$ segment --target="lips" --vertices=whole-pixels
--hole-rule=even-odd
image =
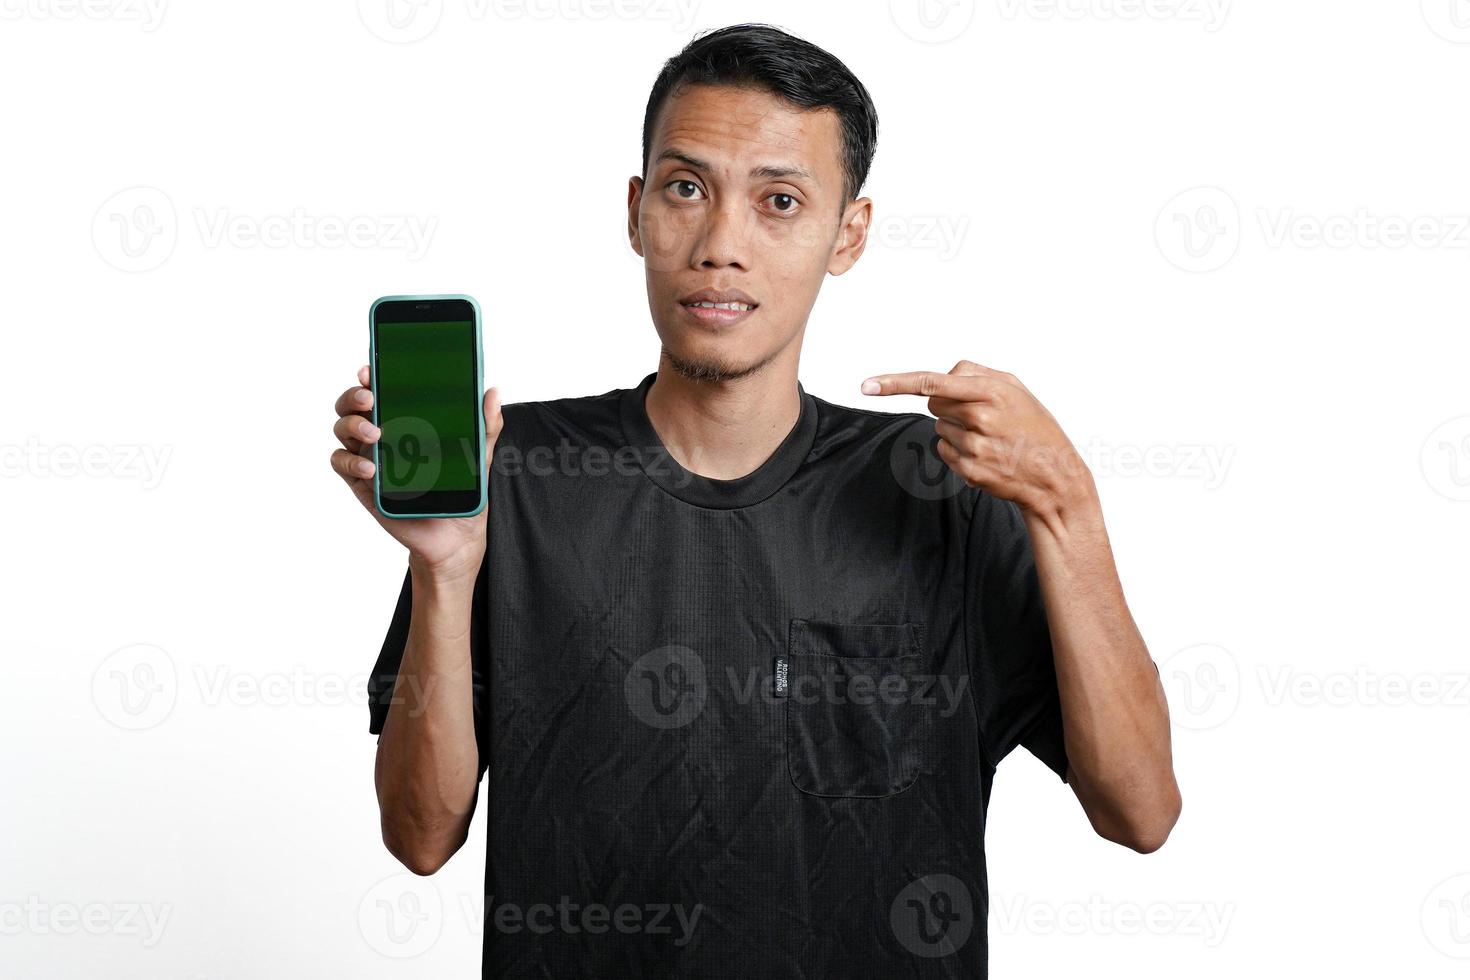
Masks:
[[[750,312],[760,305],[747,294],[737,289],[722,290],[706,288],[682,297],[679,301],[685,308],[703,310],[720,310],[728,312],[741,313]]]

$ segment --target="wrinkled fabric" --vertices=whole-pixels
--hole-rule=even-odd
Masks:
[[[801,392],[801,418],[772,456],[747,478],[719,482],[685,471],[664,448],[643,409],[652,374],[636,387],[588,397],[508,405],[491,467],[487,554],[471,611],[476,732],[488,825],[483,964],[484,977],[984,977],[987,959],[985,817],[995,765],[1022,744],[1065,779],[1066,765],[1051,648],[1029,540],[1016,506],[958,482],[934,454],[932,418],[849,409]],[[370,684],[372,733],[382,731],[408,629],[412,587],[406,575]]]

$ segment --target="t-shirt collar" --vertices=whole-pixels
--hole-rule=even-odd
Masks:
[[[749,506],[767,498],[788,482],[808,456],[814,443],[818,420],[815,399],[797,382],[801,413],[793,428],[768,458],[751,473],[734,480],[719,480],[696,474],[682,467],[665,448],[646,413],[645,398],[657,376],[657,372],[648,374],[637,387],[625,389],[619,401],[623,432],[649,479],[673,496],[700,507],[727,509]]]

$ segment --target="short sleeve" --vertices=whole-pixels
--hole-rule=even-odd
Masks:
[[[1023,745],[1065,781],[1068,765],[1063,738],[1062,719],[1050,634],[1028,531],[1016,504],[978,490],[966,545],[966,633],[982,752],[993,768],[1018,745]]]
[[[380,735],[393,700],[399,670],[409,631],[412,607],[412,575],[406,571],[381,649],[368,680],[369,734]],[[489,743],[487,702],[488,685],[488,555],[478,574],[472,601],[470,637],[474,719],[479,763],[478,774],[483,776],[487,768]]]

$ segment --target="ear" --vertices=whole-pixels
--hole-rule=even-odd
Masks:
[[[642,257],[644,253],[639,232],[639,212],[641,201],[641,196],[644,182],[642,178],[638,176],[630,177],[628,192],[628,232],[631,245],[636,254]]]
[[[829,259],[828,272],[833,275],[841,275],[854,265],[865,249],[872,216],[873,207],[871,199],[865,197],[854,200],[844,211],[834,249]]]

